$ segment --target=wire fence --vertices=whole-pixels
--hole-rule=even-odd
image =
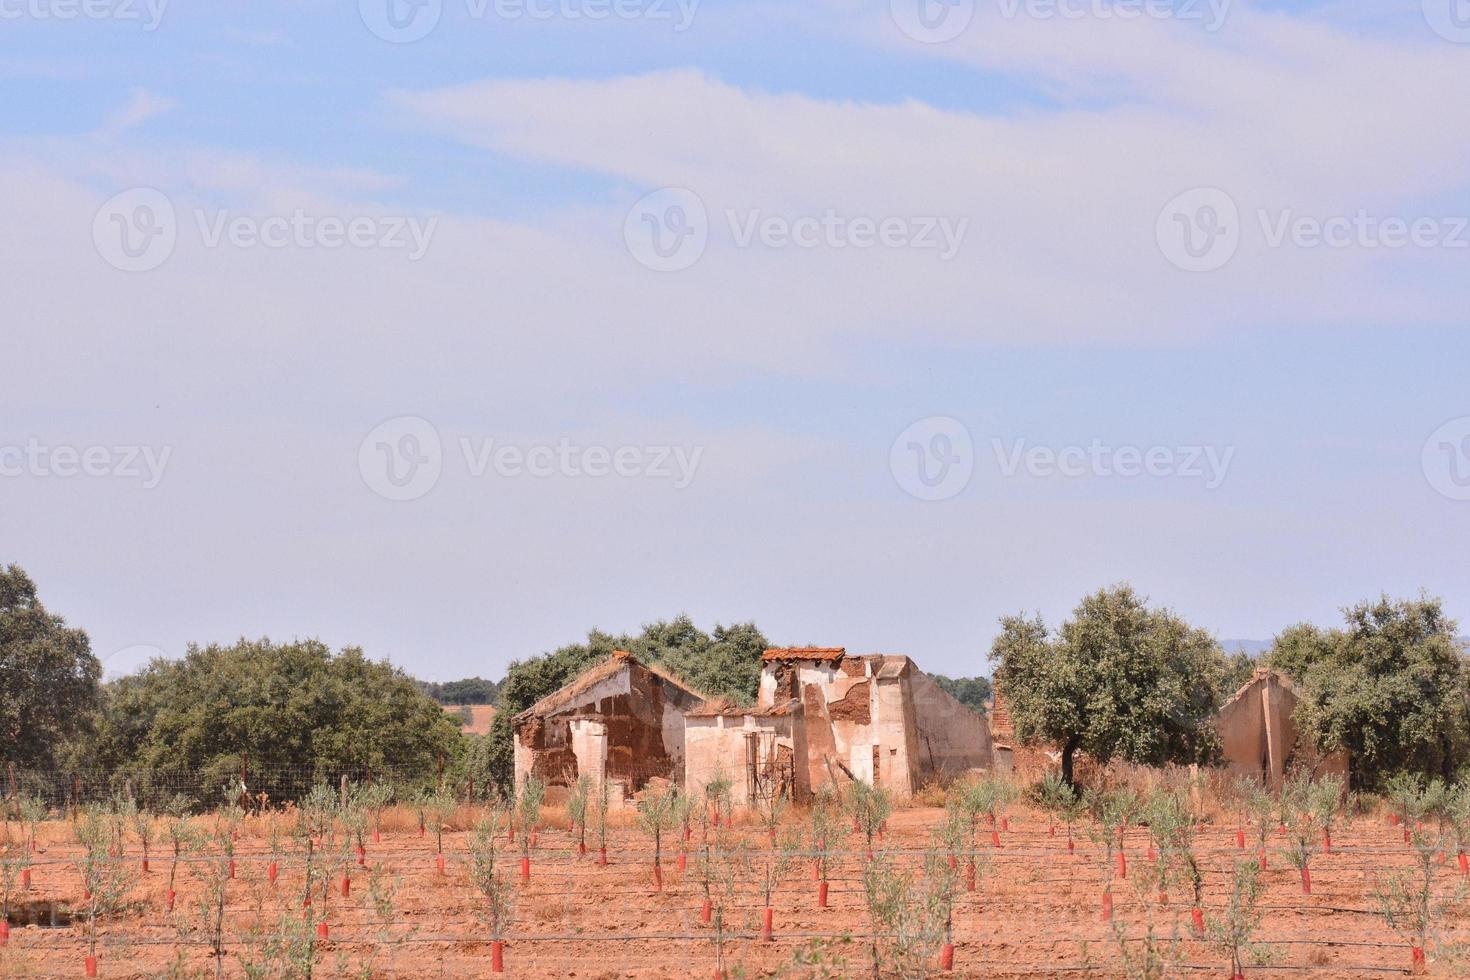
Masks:
[[[462,764],[446,761],[426,766],[422,764],[253,764],[248,757],[231,758],[204,768],[175,767],[77,768],[42,770],[5,767],[1,787],[4,799],[13,801],[22,794],[41,800],[52,810],[70,811],[83,806],[126,798],[150,810],[162,810],[180,798],[191,808],[207,808],[241,800],[252,806],[279,806],[302,799],[316,786],[392,784],[400,801],[432,789],[445,788],[469,801],[489,799],[495,787],[466,773]]]
[[[395,801],[406,803],[427,792],[444,791],[467,803],[490,801],[502,792],[487,772],[477,770],[468,759],[439,757],[430,762],[323,762],[308,764],[256,760],[247,755],[226,753],[207,767],[162,764],[125,767],[75,767],[41,770],[6,764],[0,771],[0,804],[23,795],[42,800],[52,811],[65,811],[124,798],[159,812],[179,798],[195,809],[208,809],[226,803],[244,803],[253,808],[279,807],[300,801],[315,788],[391,784]],[[592,777],[614,787],[619,803],[627,801],[655,780],[682,787],[685,781],[683,759],[664,757],[650,760],[622,750],[605,761]],[[539,759],[534,774],[548,786],[551,800],[557,800],[579,777],[575,756],[568,750]],[[729,778],[744,799],[758,796],[756,788],[771,780],[769,769],[732,764],[728,774],[720,768],[706,775],[712,778]]]

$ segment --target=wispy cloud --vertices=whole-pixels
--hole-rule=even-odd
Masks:
[[[97,134],[104,136],[116,136],[139,127],[174,108],[177,104],[174,99],[156,94],[141,88],[134,88],[125,104],[109,116]]]

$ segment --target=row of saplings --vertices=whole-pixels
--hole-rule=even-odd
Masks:
[[[265,876],[237,877],[236,851],[247,813],[232,801],[204,816],[192,816],[188,799],[179,796],[153,814],[125,798],[81,809],[72,819],[84,899],[78,911],[86,940],[85,975],[96,976],[99,938],[125,949],[126,935],[99,930],[99,923],[123,910],[158,849],[167,855],[166,907],[178,932],[176,954],[181,970],[189,948],[207,947],[220,977],[230,949],[245,975],[310,977],[329,948],[332,900],[349,898],[355,883],[366,891],[368,940],[351,943],[361,963],[338,951],[336,967],[372,974],[373,962],[416,937],[397,915],[398,878],[367,860],[368,843],[381,841],[384,814],[399,802],[391,784],[317,786],[298,806],[264,814],[269,855]],[[644,790],[637,803],[636,824],[653,844],[652,886],[662,890],[664,853],[672,840],[681,873],[692,861],[718,977],[724,977],[732,939],[773,940],[773,894],[797,867],[810,866],[819,908],[827,908],[830,876],[849,832],[862,840],[862,895],[869,922],[867,957],[873,971],[908,977],[953,968],[953,909],[961,891],[976,891],[1021,790],[1003,778],[970,780],[950,787],[945,815],[918,862],[906,862],[883,845],[892,800],[887,791],[860,782],[818,794],[800,821],[789,819],[783,799],[758,800],[750,809],[764,832],[755,842],[735,828],[730,782],[718,775],[697,797],[660,784]],[[1188,930],[1229,959],[1232,977],[1270,958],[1271,948],[1256,940],[1269,842],[1300,872],[1303,890],[1310,894],[1313,857],[1332,851],[1332,828],[1347,808],[1340,781],[1292,778],[1278,795],[1242,780],[1231,795],[1240,858],[1226,863],[1219,900],[1206,916],[1198,836],[1204,821],[1189,785],[1167,786],[1144,793],[1127,786],[1077,793],[1053,775],[1032,790],[1032,800],[1062,825],[1070,854],[1078,825],[1094,844],[1102,875],[1101,910],[1128,976],[1162,977],[1181,959],[1183,938],[1177,917],[1165,918],[1171,889],[1190,895]],[[1464,852],[1470,837],[1470,787],[1400,778],[1389,787],[1395,818],[1415,859],[1410,869],[1381,874],[1372,889],[1375,909],[1410,945],[1413,969],[1423,971],[1430,942],[1445,961],[1466,960],[1443,926],[1455,900],[1443,885],[1469,872]],[[480,899],[475,909],[487,932],[493,972],[503,972],[505,941],[514,923],[518,885],[529,881],[547,787],[532,777],[514,794],[469,807],[463,874]],[[8,942],[8,917],[18,895],[31,889],[38,827],[48,814],[39,801],[21,796],[5,808],[0,844],[0,948]],[[608,864],[609,786],[581,777],[571,783],[565,811],[576,854],[585,857],[590,833],[601,865]],[[405,801],[417,810],[419,836],[434,835],[436,872],[445,876],[444,832],[466,818],[466,806],[452,790],[439,788]],[[852,971],[832,947],[817,941],[795,954],[798,969],[840,974]],[[1113,893],[1120,880],[1132,883],[1144,921],[1132,927],[1112,915]],[[1147,857],[1130,868],[1124,844],[1129,827],[1148,828]],[[180,869],[200,885],[191,908],[174,908]],[[300,865],[302,878],[293,890],[280,877],[282,864]],[[757,921],[737,899],[753,891],[763,899]],[[244,928],[227,932],[227,910],[247,908]],[[1452,852],[1458,857],[1458,875],[1443,871]],[[130,838],[142,856],[124,858]],[[506,855],[519,850],[519,869]]]
[[[1073,825],[1084,819],[1102,871],[1101,918],[1110,923],[1126,975],[1147,978],[1163,977],[1181,960],[1182,944],[1177,917],[1161,923],[1158,911],[1167,908],[1169,891],[1178,888],[1190,895],[1190,932],[1229,958],[1232,980],[1242,978],[1245,965],[1269,963],[1274,950],[1255,939],[1263,916],[1259,904],[1272,850],[1299,872],[1302,892],[1311,895],[1314,857],[1333,853],[1332,828],[1356,807],[1339,776],[1312,779],[1302,772],[1287,779],[1279,793],[1268,792],[1257,780],[1241,779],[1230,788],[1226,801],[1237,821],[1233,844],[1240,857],[1222,862],[1219,902],[1210,916],[1204,913],[1204,876],[1198,837],[1205,823],[1201,808],[1190,803],[1204,800],[1206,783],[1169,785],[1143,794],[1128,786],[1078,793],[1052,775],[1034,789],[1035,803],[1066,825],[1068,852],[1073,851]],[[1426,950],[1433,941],[1440,960],[1457,973],[1470,961],[1470,949],[1455,941],[1446,925],[1459,909],[1470,873],[1470,781],[1452,785],[1401,774],[1387,784],[1391,824],[1400,825],[1411,858],[1406,867],[1380,870],[1371,883],[1372,910],[1409,945],[1412,973],[1427,972]],[[1112,916],[1112,891],[1118,880],[1129,879],[1129,864],[1123,845],[1129,826],[1147,828],[1146,860],[1135,863],[1131,881],[1145,915],[1137,937]],[[989,809],[992,822],[1013,797],[1013,788],[979,783],[961,789],[957,798],[980,797],[972,808]],[[1454,872],[1445,870],[1453,854],[1458,860]]]

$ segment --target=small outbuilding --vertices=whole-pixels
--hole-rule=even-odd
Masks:
[[[1222,707],[1217,717],[1217,729],[1221,739],[1223,760],[1230,774],[1256,777],[1275,792],[1280,790],[1287,772],[1296,767],[1305,767],[1314,777],[1330,774],[1341,775],[1346,782],[1349,769],[1347,753],[1339,751],[1323,755],[1297,728],[1292,715],[1300,698],[1288,677],[1269,668],[1258,668],[1253,675]]]

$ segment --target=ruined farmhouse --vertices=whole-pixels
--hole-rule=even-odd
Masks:
[[[860,778],[904,798],[931,780],[943,780],[992,764],[990,732],[984,719],[945,692],[906,656],[880,655],[849,656],[843,648],[803,648],[765,650],[757,704],[749,708],[702,695],[671,675],[620,652],[514,718],[516,780],[531,773],[555,786],[584,775],[613,782],[615,799],[634,793],[652,778],[668,779],[694,793],[720,777],[730,782],[736,804],[777,796],[802,800],[823,786]]]
[[[587,670],[567,685],[534,704],[512,720],[516,785],[532,774],[552,786],[567,786],[582,774],[598,782],[609,780],[617,800],[640,789],[652,778],[683,782],[685,713],[709,700],[672,674],[642,662],[626,652],[617,651],[605,661]]]

